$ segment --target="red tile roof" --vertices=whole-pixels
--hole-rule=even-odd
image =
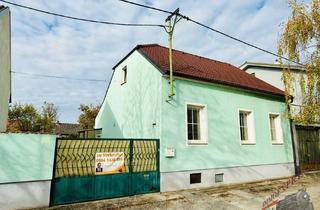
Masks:
[[[173,49],[173,75],[198,80],[215,83],[238,87],[260,92],[283,96],[285,92],[261,80],[230,64],[195,55]],[[155,44],[150,44],[148,45],[139,45],[132,51],[137,50],[147,57],[163,74],[169,74],[168,48]],[[131,54],[130,52],[124,59]]]

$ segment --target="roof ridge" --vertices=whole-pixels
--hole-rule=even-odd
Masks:
[[[162,47],[162,46],[156,43],[150,43],[148,44],[138,44],[137,47],[145,47],[154,46],[158,46]]]

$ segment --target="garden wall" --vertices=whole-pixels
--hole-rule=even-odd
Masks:
[[[22,134],[0,133],[0,210],[9,209],[44,207],[49,205],[50,187],[52,177],[54,153],[56,137],[55,135],[31,134]]]

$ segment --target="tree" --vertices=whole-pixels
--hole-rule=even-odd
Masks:
[[[91,104],[89,105],[81,104],[79,110],[82,112],[79,117],[78,121],[82,129],[93,129],[94,127],[95,119],[101,107],[101,105],[97,105],[95,106]]]
[[[299,81],[302,95],[302,99],[298,113],[293,113],[289,114],[289,117],[299,124],[308,124],[317,123],[320,118],[320,0],[311,0],[310,5],[306,5],[305,3],[300,3],[294,0],[290,0],[289,4],[292,11],[291,15],[285,24],[284,29],[278,44],[278,52],[279,56],[287,56],[292,61],[302,63],[302,68],[305,73],[298,78],[294,77],[290,69],[285,69],[282,76],[285,86],[286,101],[292,110],[293,106],[290,102],[290,96],[294,92],[294,87],[293,83],[295,80]]]
[[[45,132],[51,133],[54,131],[55,127],[55,123],[57,122],[57,117],[58,109],[53,103],[49,103],[45,102],[44,103],[42,107],[41,118],[41,130],[43,130]]]
[[[7,129],[8,132],[38,132],[53,133],[57,119],[58,108],[54,104],[50,103],[44,102],[41,113],[31,104],[22,104],[16,103],[9,108],[8,120]]]
[[[17,103],[9,107],[8,120],[9,118],[9,120],[7,128],[8,131],[13,132],[21,131],[25,132],[29,131],[30,132],[36,132],[40,130],[40,118],[41,118],[38,112],[35,107],[31,104],[24,104],[26,105],[18,104]]]

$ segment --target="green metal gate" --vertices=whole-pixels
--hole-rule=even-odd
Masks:
[[[159,139],[69,139],[57,138],[54,164],[53,179],[51,185],[50,202],[50,206],[55,205],[118,197],[155,192],[160,192],[159,154]],[[110,153],[115,152],[120,152],[124,154],[124,167],[121,173],[99,175],[95,175],[96,170],[95,155],[100,152]]]
[[[299,150],[299,157],[301,169],[302,172],[320,170],[320,129],[319,127],[303,126],[296,126],[296,130],[298,138]]]

